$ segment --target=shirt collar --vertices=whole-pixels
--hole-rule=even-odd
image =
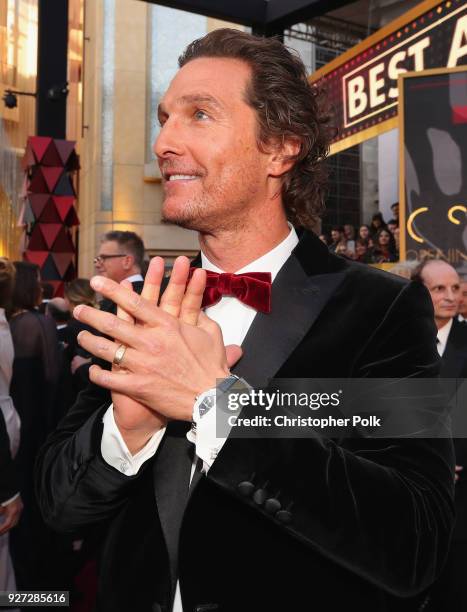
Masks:
[[[443,327],[439,329],[437,333],[438,345],[438,351],[441,356],[444,352],[447,343],[448,337],[452,327],[453,319],[451,318]]]
[[[144,280],[141,274],[138,273],[130,276],[123,280],[126,280],[133,283],[133,282],[142,281]]]
[[[270,272],[273,281],[276,276],[283,265],[287,260],[295,247],[299,241],[297,234],[293,226],[289,223],[290,231],[286,238],[270,251],[235,272],[237,274],[251,272]],[[202,268],[211,271],[219,273],[223,273],[223,271],[209,260],[201,250]]]

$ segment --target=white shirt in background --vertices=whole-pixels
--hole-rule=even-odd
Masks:
[[[443,327],[438,330],[437,335],[437,349],[440,356],[442,357],[445,351],[448,339],[449,334],[451,330],[453,322],[452,317]]]

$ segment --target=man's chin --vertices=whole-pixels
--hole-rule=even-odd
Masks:
[[[192,218],[185,215],[180,214],[168,214],[162,213],[162,221],[167,224],[175,225],[187,229],[196,229],[194,221]]]
[[[199,231],[200,227],[200,216],[186,204],[183,207],[179,206],[172,206],[166,201],[163,206],[162,211],[162,221],[165,223],[175,225],[187,229]]]

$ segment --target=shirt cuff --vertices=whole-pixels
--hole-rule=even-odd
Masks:
[[[115,422],[112,403],[103,416],[103,425],[104,425],[101,443],[101,453],[104,460],[110,465],[127,476],[132,476],[136,475],[143,463],[152,457],[156,452],[165,432],[165,426],[156,432],[142,449],[132,456]]]
[[[14,496],[3,502],[0,505],[4,507],[6,506],[17,499],[20,495],[20,493],[19,492],[14,495]]]
[[[189,441],[195,444],[195,450],[196,454],[203,462],[203,472],[207,473],[209,469],[212,465],[225,442],[227,437],[218,438],[216,434],[216,389],[215,387],[203,393],[196,400],[193,411],[193,423],[192,427],[186,434]],[[207,398],[210,400],[211,408],[200,417],[200,404]]]

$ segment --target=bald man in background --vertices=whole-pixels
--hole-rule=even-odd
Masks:
[[[463,323],[458,321],[456,316],[459,311],[459,307],[461,300],[461,283],[458,273],[448,262],[442,259],[426,258],[415,269],[412,275],[412,279],[423,283],[429,291],[433,302],[435,322],[438,331],[437,336],[437,348],[442,361],[440,373],[443,378],[467,378],[467,326]]]
[[[437,348],[441,358],[440,374],[443,378],[460,379],[467,377],[467,324],[458,320],[457,316],[461,299],[461,283],[458,272],[444,259],[426,258],[413,270],[412,279],[423,283],[429,291],[433,302],[435,323],[437,327]],[[448,559],[442,575],[430,594],[431,601],[427,610],[431,612],[465,612],[467,608],[467,589],[465,585],[465,568],[467,564],[467,479],[465,466],[467,466],[467,440],[463,438],[454,438],[456,461],[456,483],[455,500],[457,517]]]

